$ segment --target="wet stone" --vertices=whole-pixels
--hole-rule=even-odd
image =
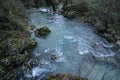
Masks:
[[[31,58],[28,62],[26,62],[23,66],[27,68],[32,68],[37,66],[42,63],[41,62],[40,60],[41,60],[40,56],[38,56],[36,57]]]
[[[48,27],[44,26],[45,27],[40,28],[35,31],[35,35],[37,36],[44,37],[48,35],[51,31]]]
[[[51,59],[53,60],[57,59],[57,55],[53,54],[51,54]]]

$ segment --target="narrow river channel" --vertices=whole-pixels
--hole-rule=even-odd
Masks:
[[[51,33],[45,38],[36,37],[33,31],[32,35],[30,36],[36,40],[38,44],[34,51],[33,50],[33,55],[37,57],[37,56],[41,56],[41,61],[40,59],[41,64],[38,66],[31,69],[30,74],[29,72],[25,72],[25,76],[30,78],[31,76],[31,80],[42,80],[43,77],[50,74],[63,73],[67,73],[75,76],[79,76],[86,77],[91,80],[120,80],[120,75],[119,77],[120,72],[120,68],[116,66],[118,65],[118,63],[116,59],[114,58],[117,53],[115,53],[112,49],[113,45],[108,43],[108,42],[96,34],[94,30],[91,26],[86,25],[81,21],[76,19],[72,20],[65,18],[61,15],[57,14],[51,14],[43,11],[46,11],[38,9],[40,10],[33,9],[35,10],[31,10],[31,12],[29,16],[29,20],[30,20],[29,24],[35,26],[35,29],[37,29],[41,27],[46,26],[51,30]],[[55,56],[58,57],[54,60],[51,59],[51,54],[57,55]]]

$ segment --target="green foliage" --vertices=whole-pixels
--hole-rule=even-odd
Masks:
[[[120,23],[120,7],[119,3],[120,5],[120,0],[69,0],[71,1],[67,0],[66,0],[67,2],[66,1],[65,5],[63,9],[65,13],[66,10],[67,13],[72,12],[70,11],[77,13],[75,14],[79,14],[75,17],[81,17],[85,19],[84,21],[88,22],[92,24],[96,24],[94,23],[97,22],[97,20],[98,20],[102,21],[105,27],[113,27],[115,29],[120,31],[120,27],[119,29]]]
[[[25,17],[24,12],[24,8],[21,3],[22,2],[20,2],[16,0],[1,0],[0,3],[0,30],[23,30],[23,29],[22,25],[18,22],[16,21],[18,20],[22,17]]]

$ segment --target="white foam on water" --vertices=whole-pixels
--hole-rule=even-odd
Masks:
[[[62,50],[59,46],[58,48],[55,48],[55,54],[57,57],[58,58],[54,61],[59,62],[65,62],[66,60],[66,59],[63,54]]]
[[[64,38],[65,39],[69,39],[67,40],[74,39],[74,37],[69,35],[65,35]]]
[[[71,42],[76,42],[78,40],[76,38],[71,35],[65,35],[64,38],[65,39],[69,40]]]
[[[39,53],[35,53],[35,56],[41,56],[41,54]]]
[[[63,56],[63,52],[56,52],[56,55],[60,57],[61,56]]]
[[[57,41],[61,44],[63,44],[63,40],[61,40]]]
[[[109,54],[104,54],[101,52],[93,52],[92,54],[96,57],[111,57],[115,55],[115,53],[111,51],[109,51]]]
[[[74,39],[69,42],[76,42],[77,41],[74,37]]]
[[[43,59],[41,60],[41,64],[50,65],[50,62],[47,61]]]
[[[102,42],[99,43],[103,45],[103,47],[107,48],[111,48],[115,46],[115,44],[106,44]]]
[[[81,55],[91,53],[87,50],[83,50],[85,51],[79,51],[80,56]]]
[[[45,54],[46,53],[51,49],[47,48],[49,49],[44,50]]]
[[[40,67],[41,66],[35,67],[32,69],[32,77],[40,76],[41,74],[49,72],[52,72],[56,70],[56,66],[51,64],[49,65],[43,65]]]
[[[64,55],[63,54],[61,47],[57,47],[56,49],[55,47],[55,53],[60,56]]]
[[[42,68],[44,69],[37,67],[36,67],[32,69],[32,76],[34,77],[38,76],[42,73],[45,72],[49,72],[49,70]]]
[[[32,78],[32,75],[29,74],[25,74],[25,77],[30,78]]]
[[[45,8],[40,8],[39,10],[43,12],[46,12],[51,11],[49,9]]]

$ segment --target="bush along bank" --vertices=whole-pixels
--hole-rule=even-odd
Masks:
[[[37,44],[34,39],[30,38],[29,27],[27,23],[26,17],[25,14],[25,9],[20,1],[14,0],[1,0],[0,3],[0,35],[1,33],[0,38],[0,79],[3,80],[13,80],[19,76],[21,72],[22,71],[18,68],[31,57],[31,54],[33,49],[36,45]]]
[[[119,51],[120,52],[120,24],[120,1],[118,0],[73,0],[69,1],[65,0],[67,1],[64,5],[63,10],[63,14],[64,16],[69,18],[71,19],[75,18],[79,18],[86,23],[93,26],[97,32],[97,33],[103,37],[108,41],[111,43],[116,43],[114,44],[118,45],[117,51]]]

